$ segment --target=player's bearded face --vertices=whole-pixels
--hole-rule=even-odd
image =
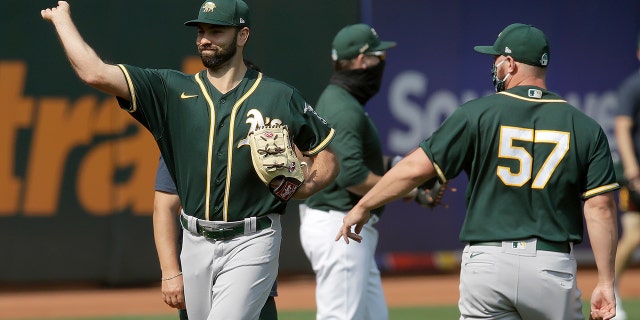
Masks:
[[[211,69],[217,69],[228,61],[236,54],[237,50],[237,38],[235,35],[232,42],[227,45],[217,46],[210,43],[198,46],[200,56],[204,66]]]

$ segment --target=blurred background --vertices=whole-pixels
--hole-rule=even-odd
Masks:
[[[40,18],[40,9],[56,5],[56,1],[1,0],[0,5],[0,197],[0,285],[37,283],[94,282],[115,286],[157,282],[160,274],[152,233],[153,184],[159,153],[151,135],[117,105],[116,100],[82,84],[70,68],[52,26]],[[514,22],[531,24],[545,31],[552,46],[547,86],[603,125],[616,159],[613,131],[617,88],[624,78],[640,68],[635,55],[640,25],[640,2],[636,0],[611,0],[508,2],[499,1],[331,0],[318,1],[246,0],[252,11],[251,35],[245,56],[270,76],[296,86],[313,104],[326,84],[331,72],[331,41],[338,30],[348,24],[363,22],[373,25],[382,39],[398,42],[397,47],[389,50],[382,91],[367,104],[367,110],[378,127],[386,154],[406,154],[427,137],[462,103],[492,92],[490,71],[491,57],[474,53],[473,45],[492,45],[501,29]],[[196,30],[182,25],[196,16],[202,0],[70,1],[72,14],[85,40],[108,62],[195,72],[201,68],[195,45]],[[413,203],[390,203],[378,224],[380,235],[377,257],[383,273],[436,272],[457,269],[462,246],[457,237],[464,215],[465,176],[460,176],[451,183],[458,191],[445,194],[444,205],[430,211]],[[299,244],[297,202],[292,202],[283,220],[284,228],[280,275],[313,273]],[[594,264],[587,241],[576,248],[581,266]]]

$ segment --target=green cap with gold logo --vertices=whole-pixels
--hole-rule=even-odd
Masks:
[[[185,22],[185,25],[190,26],[195,26],[200,23],[228,26],[242,27],[249,26],[249,8],[245,2],[241,0],[209,0],[204,2],[200,8],[197,19]]]
[[[530,25],[515,23],[506,27],[499,35],[493,46],[475,46],[474,49],[476,52],[493,55],[511,56],[515,60],[530,65],[541,67],[545,67],[549,64],[550,52],[549,44],[546,37],[542,31]]]

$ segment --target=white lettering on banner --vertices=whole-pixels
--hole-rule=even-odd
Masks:
[[[425,73],[415,70],[408,70],[400,73],[392,79],[388,92],[389,108],[391,115],[400,125],[390,128],[386,141],[389,149],[392,153],[403,154],[413,149],[429,136],[463,103],[492,93],[492,91],[477,92],[470,90],[455,92],[448,90],[439,90],[428,94],[428,78]],[[589,92],[583,94],[572,92],[562,95],[570,104],[581,110],[599,123],[607,135],[613,159],[617,161],[619,157],[615,148],[614,130],[615,112],[617,105],[617,99],[615,91],[605,91],[601,93]]]
[[[425,75],[416,71],[406,71],[401,73],[391,81],[389,96],[389,106],[391,115],[397,120],[405,125],[408,130],[396,128],[391,129],[387,140],[391,151],[399,154],[403,154],[412,149],[426,136],[422,130],[429,126],[422,123],[422,107],[410,98],[415,97],[422,98],[426,95],[428,79]],[[429,127],[432,131],[435,127]]]

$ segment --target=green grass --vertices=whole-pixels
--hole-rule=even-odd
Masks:
[[[389,310],[390,314],[388,318],[393,319],[426,319],[424,318],[433,319],[458,319],[459,315],[457,306],[443,306],[441,307],[417,307],[393,308]],[[311,311],[301,311],[299,312],[279,312],[279,320],[304,320],[315,319],[315,312]]]
[[[458,319],[459,315],[457,306],[452,306],[430,307],[394,308],[389,309],[391,319],[398,320],[423,319],[428,316],[429,319]],[[133,316],[111,317],[100,317],[64,319],[60,318],[49,320],[174,320],[178,319],[176,311],[176,315],[148,316]],[[279,311],[279,320],[307,320],[315,318],[315,311]],[[640,299],[628,299],[623,301],[624,308],[627,313],[628,319],[640,319]],[[588,318],[588,302],[584,302],[583,308],[586,320]]]

